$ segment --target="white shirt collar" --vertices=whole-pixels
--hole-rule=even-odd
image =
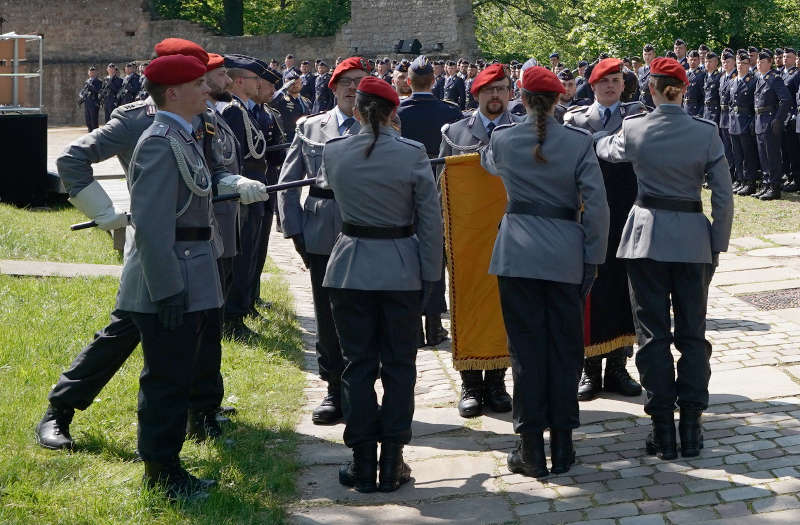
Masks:
[[[336,117],[337,121],[337,128],[341,126],[347,118],[355,118],[353,117],[349,117],[342,112],[338,105],[336,105],[331,111],[333,112]]]

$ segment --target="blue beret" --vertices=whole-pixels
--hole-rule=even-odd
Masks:
[[[257,73],[261,78],[276,85],[280,83],[282,79],[280,75],[269,67],[268,63],[260,59],[254,59],[255,62],[261,67],[261,71]]]
[[[262,67],[255,58],[243,55],[233,54],[226,54],[224,57],[224,66],[229,69],[244,69],[252,72],[258,75],[260,75],[263,68]]]
[[[290,82],[296,79],[300,78],[301,75],[293,68],[284,73],[284,79],[286,82]]]
[[[428,60],[425,55],[420,55],[412,62],[410,66],[410,70],[419,75],[427,75],[433,73],[433,69],[432,62]]]
[[[560,58],[559,53],[555,52],[554,52],[549,55],[549,57],[550,59],[555,58]]]

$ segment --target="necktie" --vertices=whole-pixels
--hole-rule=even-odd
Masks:
[[[603,126],[605,127],[609,121],[611,117],[611,112],[610,108],[606,108],[604,112],[603,121]]]
[[[490,137],[491,137],[492,134],[494,129],[495,129],[496,125],[494,122],[490,122],[487,126],[487,130]]]
[[[350,128],[354,123],[354,118],[352,117],[347,117],[342,123],[339,127],[339,129],[340,135],[344,135],[348,132]]]

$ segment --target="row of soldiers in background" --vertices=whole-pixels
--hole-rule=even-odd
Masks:
[[[113,63],[109,63],[106,68],[107,76],[102,80],[97,77],[96,66],[91,66],[88,70],[88,77],[79,93],[79,105],[83,105],[86,126],[90,132],[99,126],[99,110],[101,105],[104,109],[105,123],[109,120],[112,112],[117,107],[142,98],[142,78],[139,72],[139,67],[133,62],[129,62],[124,66],[125,74],[124,78],[120,76],[119,68]],[[146,67],[146,63],[141,68]]]

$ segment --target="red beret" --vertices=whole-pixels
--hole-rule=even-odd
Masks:
[[[167,38],[156,44],[154,50],[159,57],[164,56],[180,54],[195,57],[205,65],[209,63],[209,57],[207,52],[197,44],[191,41],[179,38]]]
[[[399,98],[394,88],[387,82],[377,77],[371,76],[367,76],[362,78],[358,86],[357,91],[361,93],[380,97],[392,103],[395,107],[399,105]]]
[[[622,60],[614,58],[606,58],[597,63],[592,70],[588,83],[592,84],[609,74],[622,72],[623,62]]]
[[[360,57],[349,57],[341,62],[336,67],[329,81],[328,86],[329,88],[333,89],[334,85],[340,76],[345,72],[350,70],[359,69],[368,72],[369,70],[366,60]]]
[[[531,92],[545,92],[566,93],[564,87],[554,73],[548,69],[540,66],[536,66],[528,68],[524,72],[521,81],[521,87],[525,90]]]
[[[159,57],[151,61],[144,71],[145,76],[148,80],[156,84],[167,85],[177,85],[186,83],[197,79],[203,76],[206,72],[206,67],[197,57],[178,54]]]
[[[209,60],[207,66],[207,71],[211,71],[220,67],[224,65],[224,57],[218,54],[214,53],[208,53]]]
[[[676,59],[660,57],[653,60],[650,65],[650,70],[651,76],[663,76],[672,77],[682,81],[686,85],[688,85],[688,78],[686,72],[681,64]]]
[[[477,75],[473,81],[470,91],[476,97],[481,88],[490,83],[497,81],[504,80],[506,76],[503,68],[503,64],[493,64],[487,67]]]

